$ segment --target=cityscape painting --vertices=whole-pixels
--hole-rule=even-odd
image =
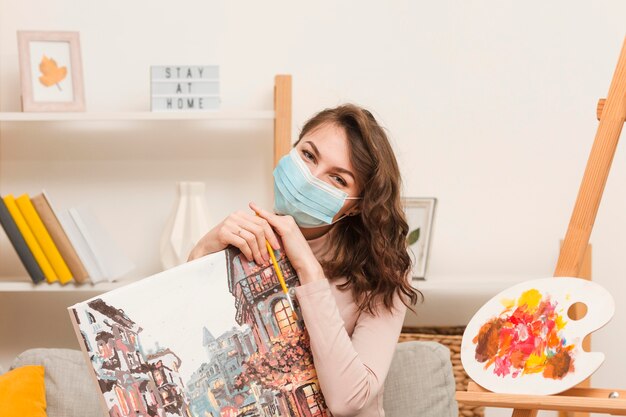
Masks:
[[[94,375],[94,388],[102,393],[103,406],[110,417],[159,416],[209,417],[278,416],[308,417],[330,416],[319,387],[307,335],[303,323],[293,311],[272,267],[263,267],[248,261],[237,249],[230,247],[223,251],[194,260],[82,302],[68,308],[80,344]],[[287,285],[291,287],[298,285],[298,277],[282,252],[276,249],[275,254]]]

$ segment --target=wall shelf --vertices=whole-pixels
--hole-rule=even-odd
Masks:
[[[148,111],[142,112],[0,112],[0,122],[42,122],[83,121],[156,121],[179,120],[195,120],[200,121],[207,120],[274,120],[276,116],[276,112],[272,110],[265,111],[259,110],[240,111],[218,110],[220,111],[194,112],[152,112]]]
[[[78,285],[73,283],[62,285],[58,283],[49,284],[43,282],[37,285],[33,284],[32,282],[20,281],[0,281],[0,292],[29,292],[33,291],[38,292],[100,292],[98,293],[109,291],[131,283],[132,281],[125,280],[127,281],[111,282],[104,282],[96,284],[87,283]]]

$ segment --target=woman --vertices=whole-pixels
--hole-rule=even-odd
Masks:
[[[411,266],[405,243],[408,230],[400,199],[400,176],[396,160],[386,135],[370,112],[357,106],[349,104],[320,112],[307,122],[291,152],[283,157],[274,171],[275,196],[274,213],[250,203],[251,212],[241,211],[231,214],[203,237],[190,254],[189,260],[224,249],[229,245],[237,246],[248,259],[267,266],[269,261],[265,238],[275,248],[282,247],[299,277],[301,285],[294,289],[310,339],[311,348],[320,386],[329,409],[334,416],[382,416],[382,390],[408,305],[416,303],[418,292],[410,286],[409,274]]]

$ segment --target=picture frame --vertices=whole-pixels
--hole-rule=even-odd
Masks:
[[[82,62],[80,46],[79,33],[70,31],[18,31],[17,35],[22,99],[22,111],[28,112],[33,111],[61,111],[80,112],[85,111],[85,104]]]
[[[407,236],[407,248],[412,261],[412,276],[414,280],[425,280],[426,274],[435,210],[437,199],[433,197],[403,197],[402,202],[409,227],[409,232]]]

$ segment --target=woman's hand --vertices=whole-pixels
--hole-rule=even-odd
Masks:
[[[291,264],[300,278],[302,284],[318,279],[323,276],[323,270],[312,251],[308,243],[293,218],[288,215],[278,215],[260,208],[255,203],[251,202],[248,206],[261,218],[267,221],[274,230],[281,238],[284,250]]]
[[[202,237],[189,254],[188,261],[225,249],[228,245],[232,245],[240,249],[249,262],[254,260],[258,265],[267,265],[270,259],[265,240],[269,241],[273,248],[280,248],[279,242],[268,221],[251,213],[242,211],[238,211],[231,214]]]

